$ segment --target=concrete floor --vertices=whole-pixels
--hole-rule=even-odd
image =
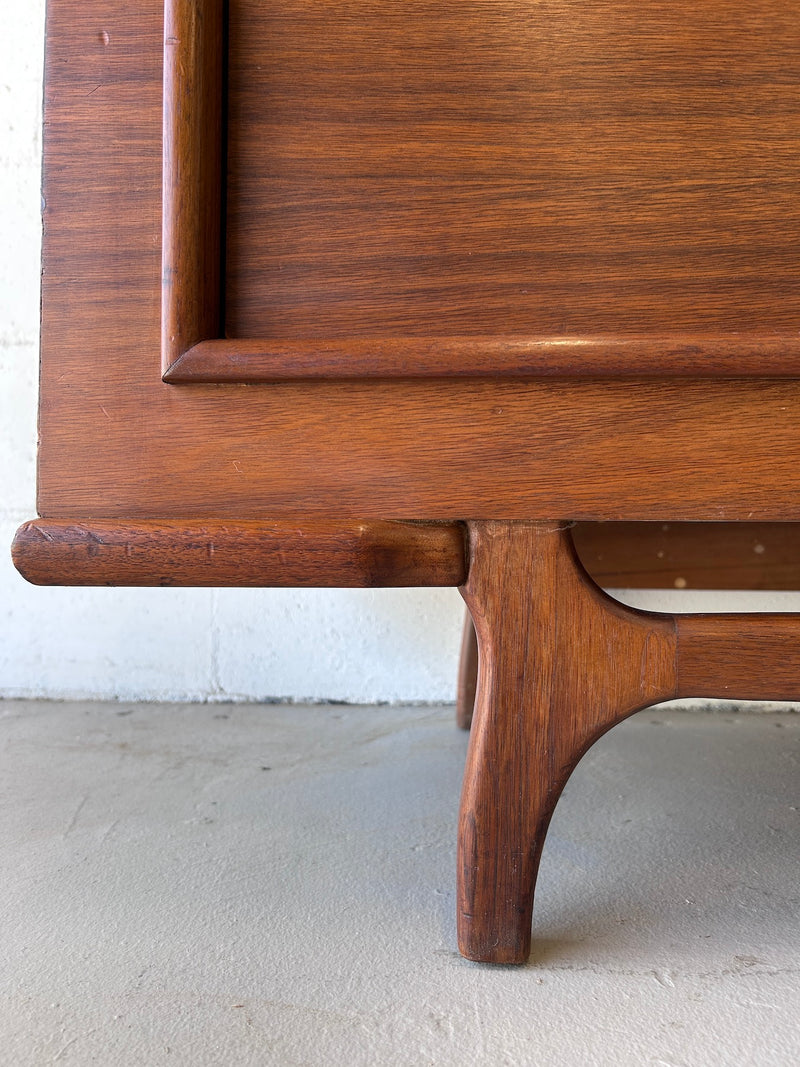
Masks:
[[[682,712],[664,708],[641,714],[608,734],[583,760],[557,809],[543,860],[535,917],[533,958],[527,968],[492,968],[463,961],[454,948],[454,843],[459,783],[467,739],[452,726],[452,708],[8,703],[0,704],[2,901],[0,1061],[3,1065],[291,1065],[655,1065],[661,1067],[796,1065],[800,1060],[800,866],[800,715]]]

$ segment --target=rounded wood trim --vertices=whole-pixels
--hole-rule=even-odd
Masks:
[[[11,550],[16,567],[28,581],[38,585],[140,586],[365,587],[456,586],[466,579],[464,528],[461,523],[383,522],[338,522],[302,520],[181,523],[174,521],[128,522],[77,521],[37,519],[24,524],[17,533]]]
[[[166,0],[164,17],[162,232],[162,370],[166,371],[180,355],[198,341],[219,335],[222,329],[222,234],[224,47],[225,35],[224,0]]]
[[[668,335],[572,337],[402,337],[307,339],[204,339],[186,350],[166,372],[163,380],[173,383],[246,383],[303,380],[435,378],[594,377],[668,377],[719,378],[742,377],[787,378],[800,377],[800,337],[751,335],[695,336]]]

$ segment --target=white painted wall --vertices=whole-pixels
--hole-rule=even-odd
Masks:
[[[0,696],[77,697],[222,700],[279,698],[362,701],[452,700],[462,608],[456,590],[355,591],[38,589],[25,584],[12,567],[7,548],[19,523],[35,515],[36,390],[38,327],[40,109],[44,0],[27,0],[26,4],[5,5],[0,45],[0,212],[0,443]],[[640,594],[636,601],[646,606],[692,610],[729,609],[800,610],[799,594],[749,596],[672,594]]]
[[[24,4],[4,6],[0,50],[0,304],[0,606],[0,696],[78,696],[158,699],[303,698],[359,701],[452,700],[462,604],[456,590],[186,590],[40,589],[27,585],[13,569],[7,548],[19,523],[35,515],[36,390],[38,337],[40,220],[39,215],[40,122],[44,11],[44,0],[29,0]]]

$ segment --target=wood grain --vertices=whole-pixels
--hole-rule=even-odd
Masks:
[[[788,49],[760,55],[753,29],[770,30],[774,4],[759,17],[730,11],[712,49],[704,35],[718,15],[689,13],[678,2],[647,13],[618,0],[600,5],[628,46],[596,54],[596,11],[569,20],[546,4],[522,19],[519,4],[487,0],[449,11],[441,5],[411,3],[405,15],[370,2],[342,15],[324,4],[288,3],[276,10],[251,0],[234,0],[230,7],[230,68],[227,335],[219,338],[218,301],[208,289],[204,261],[219,259],[219,134],[223,40],[220,5],[167,1],[167,66],[164,103],[165,251],[181,236],[180,285],[165,271],[165,322],[184,318],[194,326],[171,329],[165,366],[170,382],[239,382],[454,376],[611,375],[798,376],[800,359],[796,322],[781,334],[774,315],[791,315],[787,283],[797,264],[786,239],[787,209],[798,211],[788,170],[792,120],[798,113],[798,80],[787,80]],[[748,171],[741,147],[757,136],[773,157],[769,185]],[[674,175],[654,177],[641,155],[670,151]],[[469,22],[478,13],[485,28],[477,38]],[[685,330],[674,333],[682,296]],[[779,174],[776,140],[786,149]],[[176,347],[190,332],[198,344]],[[409,148],[420,156],[409,169]]]
[[[371,0],[343,10],[325,2],[233,0],[231,15],[227,336],[235,338],[457,337],[467,335],[529,338],[663,336],[797,334],[800,276],[794,235],[800,221],[795,175],[800,104],[800,25],[783,0],[637,3],[633,0],[599,0],[590,6],[496,0],[383,2]]]
[[[534,885],[549,820],[567,778],[585,750],[612,725],[638,709],[675,694],[675,632],[672,618],[635,612],[611,600],[591,583],[575,557],[567,528],[557,524],[482,522],[469,524],[470,563],[468,580],[462,591],[474,621],[480,647],[478,687],[462,795],[459,829],[458,890],[459,948],[470,959],[499,963],[523,963],[529,956]]]
[[[219,50],[192,15],[220,10],[176,0],[167,11],[195,28],[188,36],[167,31],[167,122],[163,106],[164,8],[162,0],[141,0],[131,9],[108,0],[50,0],[47,11],[39,507],[47,521],[22,528],[16,558],[33,579],[233,584],[432,584],[464,579],[458,525],[362,533],[385,520],[470,520],[471,563],[464,590],[481,642],[481,670],[461,812],[459,918],[462,949],[473,958],[515,962],[526,957],[536,869],[550,814],[569,771],[595,737],[638,707],[676,693],[775,696],[794,692],[797,618],[681,620],[635,612],[606,598],[580,567],[563,524],[527,522],[543,515],[580,520],[800,521],[795,345],[800,329],[797,168],[800,161],[800,24],[785,0],[599,1],[590,5],[493,0],[332,3],[327,0],[230,0],[226,160],[216,146]],[[162,382],[162,324],[167,363],[187,348],[242,339],[247,359],[297,361],[301,379],[269,385],[214,378],[180,385]],[[332,379],[330,353],[354,362]],[[224,213],[215,207],[223,166],[227,173]],[[224,324],[217,277],[224,252]],[[479,376],[494,358],[504,378]]]
[[[12,551],[15,564],[27,580],[39,585],[324,587],[425,586],[452,586],[464,581],[466,564],[463,527],[457,523],[434,524],[403,522],[339,523],[301,519],[294,522],[209,522],[191,525],[177,522],[126,523],[31,521],[18,530]]]
[[[703,5],[604,3],[580,10],[549,4],[406,5],[267,5],[231,3],[230,162],[227,203],[227,328],[232,337],[484,336],[603,337],[796,334],[796,103],[795,22],[777,0]],[[47,17],[41,410],[38,511],[51,518],[209,520],[306,515],[337,520],[567,517],[586,520],[800,520],[796,419],[800,382],[789,380],[608,379],[324,381],[261,385],[167,385],[160,381],[163,3],[144,0],[129,12],[108,0],[50,0]],[[520,132],[501,119],[519,111]]]
[[[744,523],[576,523],[571,530],[573,545],[581,563],[597,585],[607,588],[658,588],[702,590],[800,590],[800,526],[786,523]],[[456,721],[460,728],[469,729],[471,725],[478,668],[477,640],[468,611],[465,616],[457,680]],[[722,697],[727,691],[729,681],[720,669],[717,679],[706,683]],[[743,634],[749,630],[749,620],[743,619]],[[705,691],[697,695],[714,695]]]
[[[677,653],[677,696],[727,698],[735,700],[800,700],[800,616],[788,614],[719,615],[676,615]]]
[[[224,15],[226,0],[166,0],[164,7],[162,293],[162,366],[165,372],[178,357],[198,340],[221,335],[223,321],[222,308],[223,154],[223,113],[226,30]]]
[[[302,515],[293,520],[188,523],[174,520],[144,522],[37,520],[22,526],[15,542],[14,555],[30,580],[42,585],[91,579],[91,584],[145,584],[274,584],[276,578],[295,574],[301,585],[324,576],[324,584],[336,584],[337,572],[343,584],[351,584],[342,561],[363,554],[355,569],[363,575],[371,574],[383,584],[460,585],[464,576],[463,524],[365,521],[361,523],[314,520]],[[689,575],[678,583],[686,588],[800,589],[800,535],[794,524],[577,524],[572,528],[572,536],[579,558],[596,583],[620,587],[675,587],[675,575]],[[470,649],[474,635],[471,623],[465,627],[464,643],[475,674],[477,663]],[[325,577],[324,545],[331,551],[330,569]],[[474,692],[474,677],[468,700],[470,708]],[[303,557],[313,560],[304,571]],[[169,580],[168,563],[175,572]],[[397,569],[393,579],[390,563]]]
[[[469,574],[462,591],[475,626],[480,652],[475,709],[463,787],[458,840],[458,922],[460,951],[470,959],[499,963],[522,963],[529,957],[535,878],[550,818],[566,781],[584,752],[609,728],[640,708],[674,697],[709,696],[736,699],[800,699],[800,615],[671,616],[634,610],[608,598],[593,582],[579,562],[565,523],[469,522]]]
[[[640,378],[657,377],[729,378],[733,377],[790,378],[800,376],[800,337],[795,335],[657,336],[574,337],[430,337],[290,339],[207,339],[185,350],[163,376],[169,383],[242,383],[372,378],[393,379],[435,378],[618,377]]]
[[[800,590],[800,526],[790,523],[577,523],[572,532],[574,544],[581,562],[597,583],[603,587],[626,588],[731,589],[746,590]]]

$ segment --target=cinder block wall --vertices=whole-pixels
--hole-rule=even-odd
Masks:
[[[362,701],[452,701],[462,607],[456,590],[347,591],[35,589],[22,581],[11,566],[8,548],[17,524],[35,515],[35,468],[40,226],[41,83],[44,34],[44,0],[6,5],[0,44],[0,360],[0,696],[89,697],[131,699],[304,699]],[[636,599],[647,606],[692,610],[731,609],[800,610],[800,597],[793,594],[741,597],[643,594]]]

